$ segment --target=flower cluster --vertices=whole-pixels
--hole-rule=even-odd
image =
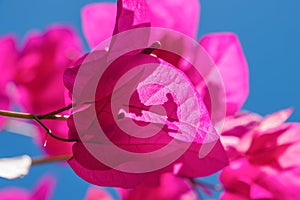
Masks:
[[[251,113],[244,114],[233,119],[228,119],[228,124],[232,123],[236,129],[240,127],[240,132],[228,127],[228,131],[224,133],[224,140],[230,141],[227,145],[229,158],[231,159],[230,164],[221,172],[220,179],[224,186],[225,190],[221,199],[295,199],[299,198],[299,193],[295,191],[299,188],[299,161],[296,156],[299,151],[299,123],[284,123],[286,119],[290,116],[292,110],[288,109],[270,115],[264,118],[258,116]]]

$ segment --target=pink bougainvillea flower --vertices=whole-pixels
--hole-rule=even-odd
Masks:
[[[295,199],[299,199],[300,195],[297,191],[299,190],[300,174],[299,175],[300,170],[299,166],[283,170],[279,170],[272,168],[268,166],[263,166],[253,165],[248,162],[247,159],[239,159],[231,162],[229,166],[225,168],[221,174],[220,179],[223,184],[225,191],[220,198],[225,200],[238,199],[285,199],[290,200]]]
[[[22,188],[12,187],[6,188],[2,188],[0,191],[0,199],[3,200],[50,200],[54,187],[55,183],[55,179],[53,177],[49,176],[45,176],[40,180],[32,191],[29,191]]]
[[[65,89],[62,78],[64,70],[69,67],[72,62],[79,57],[81,50],[81,46],[79,38],[71,28],[63,26],[52,26],[44,33],[31,33],[27,38],[23,47],[20,52],[16,66],[15,80],[17,84],[18,91],[21,104],[26,112],[37,114],[45,114],[62,108],[71,103],[69,102],[65,102]],[[46,152],[54,155],[71,153],[71,144],[67,144],[48,136],[46,148]],[[56,135],[63,138],[67,138],[68,129],[66,121],[43,120],[44,124]],[[41,128],[36,138],[39,144],[43,145],[45,141],[45,131]]]
[[[263,152],[259,150],[263,150],[277,151],[274,147],[278,147],[281,145],[277,141],[278,138],[283,137],[282,135],[288,135],[298,128],[291,128],[289,124],[284,124],[284,122],[290,115],[292,111],[291,109],[287,109],[272,114],[267,116],[260,121],[257,125],[245,133],[243,135],[240,139],[239,144],[236,149],[243,154],[253,155],[254,156],[259,154],[256,153],[262,154]],[[264,149],[268,146],[268,150]],[[290,138],[290,142],[293,140]],[[258,161],[257,159],[252,159]]]
[[[230,159],[235,159],[235,155],[236,156],[240,157],[242,151],[242,155],[249,149],[252,142],[255,137],[254,135],[261,134],[265,134],[265,130],[272,130],[274,128],[284,129],[279,127],[290,115],[292,113],[292,109],[287,109],[272,114],[267,116],[263,118],[263,117],[255,113],[247,112],[240,112],[226,118],[224,128],[221,137],[222,144],[224,145],[228,155]],[[271,136],[269,139],[275,135],[270,135]]]
[[[69,160],[69,164],[78,175],[87,181],[96,185],[130,188],[142,183],[149,185],[157,184],[162,173],[170,172],[185,177],[197,177],[210,175],[224,167],[228,163],[223,148],[209,118],[209,114],[200,95],[191,81],[189,76],[182,72],[179,67],[166,62],[162,59],[151,55],[133,52],[127,55],[123,55],[111,63],[100,79],[95,97],[96,101],[95,106],[89,106],[84,109],[74,110],[73,116],[69,120],[70,138],[77,139],[87,139],[88,143],[76,142],[73,147],[73,157]],[[168,145],[174,138],[179,145],[189,144],[188,148],[180,157],[158,169],[141,173],[122,171],[106,165],[93,156],[107,153],[106,158],[113,158],[117,165],[134,167],[134,161],[121,157],[109,150],[93,125],[96,119],[86,120],[92,110],[96,108],[98,122],[111,142],[126,151],[141,154],[156,151]],[[154,65],[156,70],[145,68],[142,76],[137,75],[129,79],[123,84],[129,87],[132,79],[140,83],[138,87],[134,87],[135,91],[130,99],[129,112],[120,112],[119,124],[115,123],[114,115],[110,103],[114,87],[123,74],[138,66],[150,63]],[[114,34],[138,27],[149,27],[149,13],[146,1],[123,0],[118,2],[117,16]],[[104,65],[110,52],[97,50],[92,52],[78,61],[74,67],[66,70],[64,80],[66,86],[72,94],[76,75],[82,66],[88,67],[87,73],[83,74],[87,80],[97,79],[92,70]],[[132,120],[137,124],[152,123],[164,126],[156,135],[145,138],[141,138],[126,134],[119,126],[120,124],[125,128],[131,127]],[[77,94],[73,94],[75,104],[86,103],[82,98],[87,92],[88,85],[78,85]],[[83,135],[78,133],[73,120],[74,116],[86,116],[79,122],[84,131]],[[209,151],[205,157],[200,157],[199,149],[209,143],[214,143],[214,147]],[[162,105],[166,111],[165,118],[159,111],[155,114],[149,107]],[[118,98],[124,98],[125,93],[119,92],[113,93]],[[178,84],[168,81],[164,77],[172,77]],[[94,155],[86,149],[92,145]],[[174,134],[181,129],[181,134]],[[155,86],[155,82],[160,83]]]
[[[292,109],[287,109],[270,115],[260,120],[256,120],[256,124],[250,129],[246,128],[244,133],[242,134],[237,143],[228,144],[231,148],[229,155],[231,160],[230,165],[223,170],[220,177],[225,189],[222,199],[295,199],[299,198],[299,194],[295,192],[300,189],[299,184],[300,178],[299,169],[299,159],[297,158],[300,151],[300,136],[299,138],[300,127],[300,123],[283,123],[291,113]],[[235,154],[231,153],[234,148]]]
[[[13,80],[12,79],[13,70],[15,69],[15,63],[17,55],[17,51],[14,37],[10,36],[2,36],[4,37],[0,37],[0,67],[1,71],[0,86],[0,109],[7,110],[9,109],[10,102],[9,97],[9,92],[8,83]],[[2,128],[4,123],[4,118],[0,116],[0,128]]]
[[[240,109],[247,98],[249,90],[248,67],[241,45],[236,35],[232,33],[215,33],[205,35],[200,39],[200,43],[212,58],[219,69],[225,86],[226,96],[227,115],[232,115]],[[168,28],[185,34],[195,39],[197,33],[200,13],[200,5],[199,0],[190,0],[186,1],[180,0],[149,0],[148,4],[150,12],[150,18],[151,26],[156,27]],[[83,8],[82,13],[82,24],[84,33],[87,40],[92,48],[96,47],[99,43],[111,36],[113,24],[116,17],[116,9],[113,4],[103,3],[94,3]],[[155,52],[160,57],[164,57],[169,62],[179,67],[192,77],[191,79],[197,88],[203,85],[200,77],[197,77],[194,71],[190,71],[185,65],[178,65],[179,59],[176,55],[164,52]],[[204,94],[205,88],[199,88],[202,92],[204,100],[210,112],[210,98],[208,93]],[[178,45],[180,41],[175,42],[166,40],[163,45]]]

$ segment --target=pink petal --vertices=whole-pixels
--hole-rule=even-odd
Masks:
[[[139,199],[149,200],[158,199],[156,200],[169,199],[176,200],[187,199],[194,200],[198,199],[198,197],[196,193],[193,189],[193,187],[191,183],[188,179],[184,179],[179,177],[177,177],[172,174],[163,174],[160,178],[160,183],[159,185],[155,187],[145,186],[138,186],[132,190],[128,190],[123,197],[124,200],[141,200]]]
[[[220,199],[221,200],[247,200],[250,198],[246,196],[244,196],[230,192],[225,192],[221,194]]]
[[[91,48],[95,48],[99,43],[112,36],[113,31],[116,18],[116,16],[117,8],[115,4],[111,3],[93,3],[83,7],[81,14],[82,23],[82,27],[84,35],[87,40],[89,45]]]
[[[226,94],[227,115],[233,114],[241,108],[247,97],[249,92],[248,67],[241,45],[236,35],[232,33],[216,33],[212,34],[208,34],[201,38],[200,43],[205,49],[212,58],[219,69],[224,83]]]
[[[54,191],[54,187],[56,182],[56,180],[54,177],[47,175],[43,177],[42,178],[37,184],[31,196],[32,199],[43,200],[50,200],[53,192]]]
[[[300,152],[300,139],[299,135],[300,127],[300,123],[287,123],[288,127],[289,127],[284,134],[283,134],[279,137],[277,142],[280,146],[284,145],[288,145],[289,146],[286,150],[281,156],[277,158],[279,163],[281,167],[285,168],[289,168],[299,166],[300,164],[300,160],[298,156]]]
[[[271,114],[265,117],[263,121],[260,124],[258,130],[262,132],[265,131],[267,131],[271,129],[276,128],[286,121],[289,118],[293,111],[294,110],[290,108],[290,109],[281,110],[277,112]]]
[[[147,27],[150,26],[150,22],[149,9],[146,0],[118,0],[117,3],[117,14],[115,27],[113,33],[115,34],[135,28],[143,27]]]
[[[30,197],[30,192],[26,190],[21,188],[12,187],[10,188],[4,188],[0,190],[0,196],[1,200],[30,200],[31,196]]]
[[[10,95],[11,91],[9,91],[8,85],[9,81],[12,81],[12,76],[15,69],[15,64],[17,57],[18,53],[16,48],[15,39],[13,36],[3,36],[5,37],[0,37],[0,68],[1,72],[0,85],[0,109],[5,110],[9,110],[10,104]],[[0,117],[0,129],[3,127],[5,119],[4,117]]]
[[[235,194],[242,197],[249,198],[251,186],[253,182],[259,175],[260,174],[258,168],[250,164],[247,160],[247,159],[242,158],[242,159],[235,160],[231,162],[230,163],[222,172],[220,175],[220,180],[224,187],[225,191],[230,191],[230,193]]]
[[[219,136],[214,130],[212,126],[206,109],[202,99],[186,76],[183,72],[165,62],[161,61],[162,63],[144,80],[139,83],[137,90],[141,103],[146,106],[165,105],[164,107],[167,113],[173,113],[173,120],[166,118],[162,115],[147,111],[142,111],[142,116],[138,117],[134,116],[133,118],[138,121],[159,123],[168,125],[171,130],[175,130],[168,132],[170,136],[183,141],[192,142],[194,137],[194,141],[200,143],[209,143],[218,140]],[[165,104],[173,98],[174,103],[172,105]],[[178,130],[181,134],[175,134]],[[171,78],[174,82],[170,82]],[[178,121],[173,121],[175,119]]]
[[[273,199],[274,197],[274,195],[269,191],[265,188],[260,186],[261,185],[255,184],[254,183],[251,187],[250,196],[253,199]]]
[[[210,144],[202,144],[201,146],[193,143],[189,149],[178,159],[178,163],[183,163],[182,167],[181,168],[178,173],[178,174],[183,176],[186,177],[203,177],[211,175],[215,173],[223,168],[228,165],[228,161],[227,156],[221,143],[219,139],[216,143]],[[204,156],[206,157],[204,157],[198,154],[204,149],[204,151],[206,149],[210,152]],[[201,170],[199,170],[199,166],[201,166]],[[199,156],[203,158],[199,159]]]
[[[234,115],[226,117],[226,118],[223,130],[222,131],[222,136],[234,136],[239,138],[243,136],[246,133],[259,125],[259,124],[263,119],[264,118],[255,113],[247,112],[239,112]]]
[[[97,3],[91,4],[83,8],[82,13],[82,25],[85,36],[91,48],[95,47],[101,42],[113,35],[121,32],[135,28],[144,27],[150,26],[150,15],[148,6],[146,0],[136,0],[138,1],[130,0],[118,0],[117,5],[109,3]]]
[[[105,190],[100,188],[92,187],[90,187],[87,192],[86,197],[85,195],[84,200],[113,200],[112,196]]]
[[[104,186],[113,187],[132,188],[139,184],[143,184],[147,181],[152,182],[158,178],[159,177],[159,173],[134,173],[136,174],[123,172],[113,169],[109,168],[105,170],[100,169],[102,168],[96,169],[90,169],[85,167],[79,162],[75,159],[73,158],[68,161],[69,164],[77,175],[85,180],[90,183],[96,185]],[[81,152],[85,155],[86,155],[87,152]]]
[[[200,5],[199,0],[151,0],[148,2],[151,13],[151,26],[156,27],[161,27],[170,29],[178,31],[191,37],[196,38],[200,16]]]
[[[282,144],[282,145],[278,144],[278,138],[282,135],[288,130],[288,126],[281,126],[276,129],[270,133],[266,133],[261,135],[255,135],[249,148],[245,153],[251,163],[262,165],[265,164],[274,165],[272,164],[277,165],[277,160],[291,145],[291,143]],[[242,140],[241,143],[243,142]]]
[[[1,77],[0,81],[1,91],[2,91],[5,89],[1,87],[9,81],[13,80],[12,79],[12,76],[15,69],[15,64],[18,54],[16,47],[16,42],[14,36],[10,35],[6,35],[8,36],[4,36],[0,37],[0,59]]]
[[[299,167],[285,171],[283,171],[269,170],[262,174],[261,175],[257,181],[257,185],[258,184],[262,187],[263,187],[273,195],[273,197],[280,199],[290,200],[299,199],[300,197],[299,191],[300,187],[300,168]]]

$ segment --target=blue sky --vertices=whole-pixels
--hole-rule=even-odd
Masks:
[[[216,32],[227,31],[234,32],[239,36],[249,64],[250,76],[250,94],[244,108],[264,115],[283,108],[292,107],[296,110],[289,121],[298,121],[300,117],[300,91],[298,87],[300,84],[299,73],[300,75],[300,65],[298,60],[300,57],[300,52],[299,48],[300,44],[300,14],[298,11],[300,4],[298,0],[281,1],[275,0],[272,1],[250,0],[243,1],[239,0],[221,1],[215,0],[203,0],[201,3],[202,10],[200,23],[199,36],[211,32]],[[34,29],[38,30],[42,30],[48,25],[54,23],[65,23],[73,25],[82,36],[80,24],[80,10],[83,5],[97,1],[85,0],[67,0],[63,1],[55,0],[28,0],[24,1],[12,0],[0,0],[0,35],[11,33],[16,34],[19,38],[23,38],[28,30]],[[88,184],[83,181],[74,174],[71,169],[66,166],[60,165],[47,165],[39,167],[34,167],[29,176],[17,181],[12,181],[0,180],[0,188],[11,185],[18,186],[23,186],[27,188],[31,188],[41,175],[46,171],[57,176],[58,182],[55,192],[54,199],[62,199],[67,196],[71,199],[82,199]],[[30,155],[35,156],[40,154],[39,149],[35,147],[30,138],[10,134],[3,131],[0,135],[0,157],[20,155],[26,153]]]

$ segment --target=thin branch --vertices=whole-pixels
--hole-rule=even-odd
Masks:
[[[62,138],[53,134],[51,130],[36,116],[34,114],[34,120],[46,131],[47,135],[49,135],[54,138],[61,141],[68,142],[77,142],[80,140],[74,139],[70,139]],[[46,146],[47,139],[46,139],[44,147],[45,146]]]
[[[58,113],[60,113],[66,110],[67,110],[71,109],[73,105],[72,104],[70,105],[52,112],[48,113],[44,115],[36,115],[22,112],[8,111],[4,110],[0,110],[0,116],[4,116],[18,118],[34,120],[35,121],[46,131],[47,135],[49,135],[54,138],[61,141],[68,142],[77,142],[80,140],[74,139],[70,139],[62,138],[53,134],[49,128],[40,120],[44,119],[48,119],[63,120],[67,120],[69,116],[63,115],[58,115]],[[46,138],[45,144],[47,143],[47,139]]]
[[[47,157],[32,159],[32,165],[37,165],[50,163],[57,162],[65,161],[69,160],[72,156],[71,154],[67,155],[63,155],[55,156]]]
[[[49,113],[42,115],[35,115],[40,119],[46,119],[53,116],[59,116],[56,114],[58,114],[64,111],[71,109],[74,105],[72,104],[69,105],[63,108],[59,109],[55,111],[53,111]]]
[[[19,112],[3,110],[0,110],[0,116],[4,116],[16,118],[27,119],[35,120],[36,116],[37,117],[40,119],[45,119],[62,120],[67,120],[68,118],[68,116],[62,115],[51,115],[53,116],[48,115],[42,116],[44,115],[36,115],[23,112]],[[39,117],[43,116],[42,117],[42,118]]]

